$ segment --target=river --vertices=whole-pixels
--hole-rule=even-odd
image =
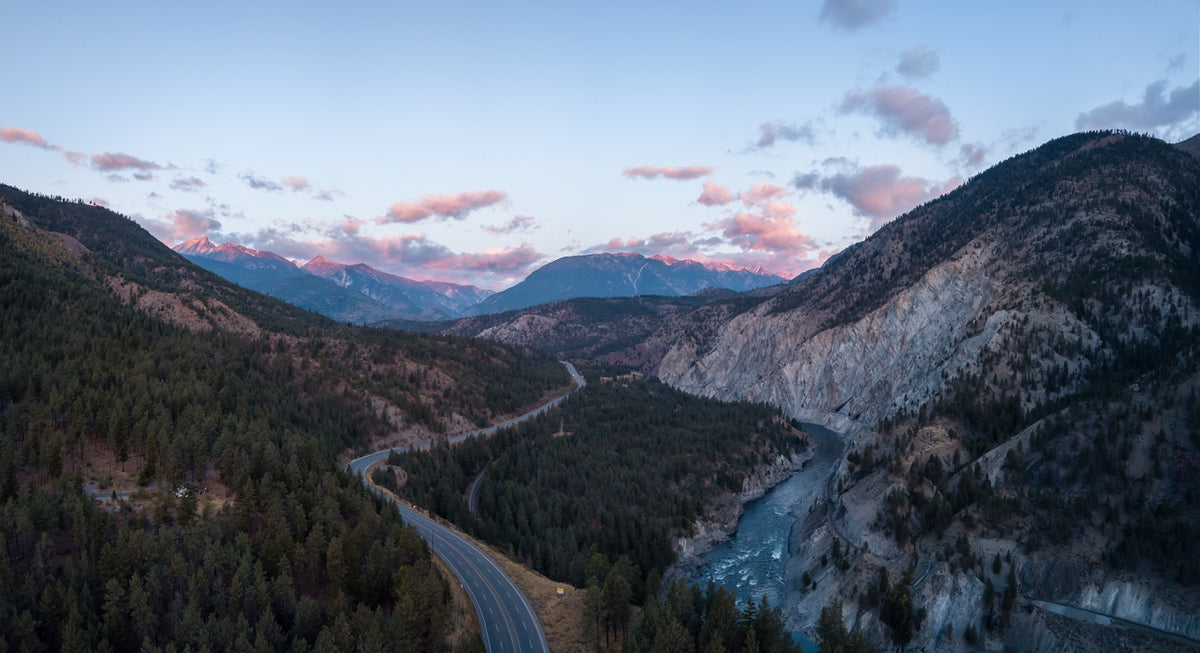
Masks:
[[[844,441],[839,435],[819,425],[804,423],[802,428],[812,436],[814,456],[801,470],[777,485],[762,497],[746,504],[735,535],[703,556],[703,564],[690,581],[704,586],[711,579],[734,594],[742,605],[751,599],[760,603],[764,596],[772,606],[786,609],[786,571],[789,555],[789,536],[797,519],[806,513],[813,501],[819,498],[825,482],[844,452]],[[816,649],[805,638],[797,637],[807,651]]]

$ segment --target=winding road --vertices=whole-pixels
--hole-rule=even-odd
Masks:
[[[510,427],[542,414],[556,407],[572,393],[586,386],[586,381],[570,362],[559,361],[566,367],[576,386],[573,390],[552,400],[529,412],[501,423],[479,430],[455,436],[445,441],[451,444],[458,443],[474,437],[492,434],[501,429]],[[363,475],[370,466],[386,460],[392,451],[400,453],[412,450],[421,450],[431,447],[429,442],[403,447],[393,447],[374,452],[350,461],[346,466],[346,470],[354,474]]]
[[[369,482],[368,469],[385,460],[392,450],[400,452],[428,448],[429,442],[409,447],[384,449],[353,460],[345,466],[351,473],[361,475],[368,489],[395,504],[405,522],[414,527],[429,544],[434,553],[446,562],[469,595],[477,613],[486,650],[493,653],[524,652],[549,653],[544,632],[531,606],[511,580],[485,553],[462,537],[389,494],[382,492]],[[573,390],[546,403],[532,411],[497,425],[451,438],[449,442],[454,443],[482,435],[487,435],[537,416],[557,406],[572,393],[584,387],[587,383],[570,362],[562,361],[576,385]]]

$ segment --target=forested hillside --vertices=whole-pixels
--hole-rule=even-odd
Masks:
[[[375,479],[552,578],[606,596],[602,620],[614,629],[626,627],[630,614],[619,609],[624,603],[654,600],[664,570],[676,559],[671,537],[685,535],[713,499],[741,491],[748,475],[808,448],[807,438],[795,425],[765,406],[712,401],[687,395],[654,381],[612,378],[591,383],[555,411],[492,436],[427,451],[393,455],[389,463],[403,470],[399,487],[394,472],[378,471]],[[468,485],[478,482],[476,511],[469,506]]]
[[[452,630],[448,586],[415,533],[335,467],[337,453],[389,435],[447,432],[527,408],[567,381],[558,364],[492,344],[345,327],[228,284],[180,259],[128,220],[100,208],[38,197],[4,187],[0,226],[0,522],[0,650],[376,650],[441,650]],[[81,491],[85,480],[163,490],[103,511]]]
[[[625,555],[644,573],[661,573],[674,559],[668,535],[686,533],[709,501],[721,492],[740,492],[745,478],[757,467],[802,450],[808,445],[800,430],[767,407],[711,401],[690,396],[653,381],[592,383],[564,403],[561,409],[486,438],[473,439],[455,446],[394,455],[391,463],[403,469],[407,480],[398,492],[502,548],[511,548],[517,557],[548,576],[582,586],[587,582],[586,563],[589,553],[598,552],[611,564]],[[468,509],[465,492],[469,483],[482,472],[476,515]]]

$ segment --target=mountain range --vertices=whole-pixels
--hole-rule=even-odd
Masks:
[[[783,282],[784,278],[759,270],[748,270],[667,258],[648,258],[638,254],[597,254],[561,258],[536,270],[523,281],[499,293],[471,286],[438,281],[418,281],[383,272],[365,264],[343,264],[319,255],[301,266],[273,252],[254,250],[231,242],[216,246],[205,236],[178,244],[174,250],[191,261],[231,281],[343,322],[362,324],[445,320],[467,315],[490,314],[578,297],[685,296],[715,289],[746,291]]]
[[[206,236],[178,244],[174,250],[189,260],[231,281],[342,322],[368,324],[391,320],[428,320],[454,318],[492,293],[472,286],[440,282],[418,281],[382,272],[364,264],[346,265],[318,256],[301,267],[274,252],[254,250],[231,242],[216,246]]]

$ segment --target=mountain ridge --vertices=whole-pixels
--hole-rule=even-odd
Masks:
[[[611,297],[652,295],[687,296],[712,288],[726,288],[736,291],[747,291],[784,282],[784,278],[775,275],[723,266],[710,266],[696,261],[675,259],[668,257],[648,257],[635,253],[602,253],[563,257],[555,260],[530,273],[525,280],[484,300],[469,311],[471,315],[509,311],[551,302],[582,297]]]
[[[323,256],[317,256],[301,267],[305,271],[332,281],[340,286],[360,293],[389,307],[427,319],[435,320],[456,317],[492,293],[474,286],[440,281],[419,281],[381,271],[364,263],[348,264],[335,262]]]
[[[445,319],[456,315],[490,292],[473,287],[455,284],[419,282],[380,271],[365,264],[342,264],[319,255],[302,266],[273,252],[253,249],[234,243],[214,244],[205,236],[177,244],[175,251],[191,261],[229,280],[342,322],[369,324],[392,320]]]
[[[830,510],[814,521],[834,529],[795,535],[789,581],[796,583],[844,534],[854,553],[845,570],[818,573],[819,586],[796,601],[796,627],[812,628],[824,604],[847,600],[859,624],[884,635],[882,615],[860,597],[878,578],[882,560],[919,560],[963,537],[963,546],[1011,556],[1022,574],[988,581],[1063,604],[1084,605],[1115,578],[1156,599],[1140,603],[1114,603],[1112,615],[1144,623],[1168,623],[1193,640],[1200,635],[1200,620],[1184,618],[1200,603],[1200,572],[1187,561],[1200,553],[1164,531],[1199,532],[1200,515],[1187,497],[1200,497],[1200,429],[1200,410],[1171,408],[1200,387],[1200,161],[1161,141],[1116,131],[1064,136],[982,172],[957,190],[901,216],[811,275],[712,328],[696,317],[659,336],[667,342],[654,371],[671,385],[699,395],[772,403],[794,418],[836,425],[850,435],[854,449],[835,474]],[[938,632],[976,628],[1001,642],[1011,616],[985,618],[983,582],[960,563],[932,562],[932,574],[911,599],[930,608],[913,644],[932,644]],[[1034,617],[1022,625],[1053,641],[1064,634]],[[1148,498],[1144,507],[1112,508],[1133,492]],[[1128,397],[1139,397],[1149,420],[1132,415]],[[977,494],[980,474],[987,479],[986,499]]]

